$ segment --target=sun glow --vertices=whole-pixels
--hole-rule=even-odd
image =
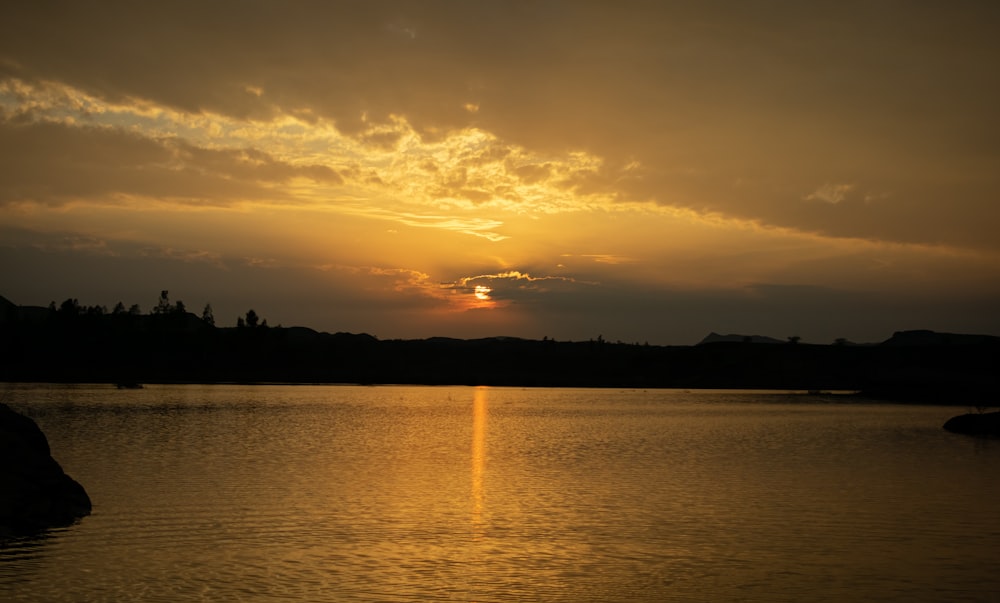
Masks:
[[[490,301],[491,299],[489,295],[492,290],[490,287],[482,285],[477,285],[475,288],[474,294],[477,299],[484,301]]]

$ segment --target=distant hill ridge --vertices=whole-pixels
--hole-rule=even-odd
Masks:
[[[943,333],[927,330],[896,331],[891,338],[882,343],[882,345],[966,345],[990,343],[996,344],[1000,342],[1000,337],[990,335]]]
[[[961,334],[920,329],[897,331],[888,339],[880,343],[858,344],[841,339],[836,342],[851,345],[877,345],[902,346],[947,345],[1000,344],[1000,337],[981,334]],[[0,295],[0,323],[23,321],[36,324],[43,323],[49,318],[51,310],[47,307],[35,306],[21,306]],[[781,339],[763,335],[722,334],[712,331],[695,345],[722,343],[786,344],[791,342],[793,338]],[[330,335],[304,326],[285,327],[284,329],[292,339],[307,340]],[[205,326],[201,319],[193,313],[185,312],[184,326],[188,329],[195,330]],[[423,341],[440,343],[465,341],[457,338],[436,336],[424,339]],[[482,341],[492,340],[497,341],[511,340],[520,341],[530,341],[517,337],[498,336],[478,339]],[[343,337],[355,334],[339,332],[335,336]],[[360,334],[361,337],[373,337],[366,334]],[[798,338],[794,338],[795,342],[799,342]]]
[[[189,312],[179,304],[161,304],[148,315],[133,309],[85,307],[72,298],[57,307],[18,306],[0,296],[0,381],[117,383],[332,383],[578,387],[760,388],[814,391],[861,391],[870,396],[901,401],[993,406],[1000,401],[1000,337],[901,330],[880,344],[857,345],[842,339],[826,345],[808,344],[793,336],[784,341],[767,336],[711,333],[700,345],[670,346],[611,343],[602,338],[586,341],[533,340],[502,336],[469,340],[438,337],[416,340],[381,340],[370,334],[324,333],[305,327],[270,327],[249,314],[234,327],[220,327]]]
[[[721,335],[713,331],[703,338],[697,345],[722,342],[768,343],[769,344],[786,343],[786,341],[766,336],[756,335],[729,334]]]
[[[996,344],[1000,343],[1000,337],[980,334],[961,334],[942,332],[937,332],[930,330],[907,330],[895,332],[888,340],[875,344],[856,344],[843,339],[836,342],[851,345],[921,346],[928,345],[951,345]],[[736,342],[774,344],[789,343],[791,340],[783,340],[767,336],[734,334],[721,335],[715,332],[711,332],[696,345],[725,342]]]

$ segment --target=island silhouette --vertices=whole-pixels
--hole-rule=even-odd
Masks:
[[[586,341],[533,340],[512,337],[399,339],[383,340],[366,333],[320,332],[304,327],[272,327],[252,309],[233,327],[216,326],[210,304],[198,315],[187,310],[182,302],[171,303],[166,290],[150,313],[118,303],[113,310],[80,305],[74,297],[47,307],[18,305],[0,296],[0,380],[11,382],[102,382],[132,386],[144,383],[332,383],[653,388],[756,388],[800,390],[807,392],[846,390],[884,399],[988,407],[1000,401],[1000,337],[904,330],[877,344],[856,345],[841,339],[827,345],[807,344],[792,336],[785,341],[762,336],[708,334],[698,345],[667,346],[605,341],[602,337]]]

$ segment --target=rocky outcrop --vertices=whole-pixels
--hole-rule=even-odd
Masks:
[[[83,487],[67,475],[51,455],[47,439],[36,423],[30,418],[16,412],[4,404],[0,404],[0,536],[28,534],[49,528],[68,525],[80,518],[90,514],[92,507],[90,499]]]
[[[990,412],[988,413],[970,413],[953,417],[946,422],[943,427],[947,431],[969,435],[1000,437],[1000,412]]]

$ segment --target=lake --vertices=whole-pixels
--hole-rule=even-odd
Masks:
[[[582,602],[725,601],[1000,601],[1000,442],[945,433],[942,422],[967,408],[866,403],[853,397],[759,392],[431,387],[165,385],[127,391],[105,386],[16,385],[8,388],[5,403],[37,420],[65,471],[87,487],[95,512],[75,525],[0,547],[0,601],[347,601]]]

